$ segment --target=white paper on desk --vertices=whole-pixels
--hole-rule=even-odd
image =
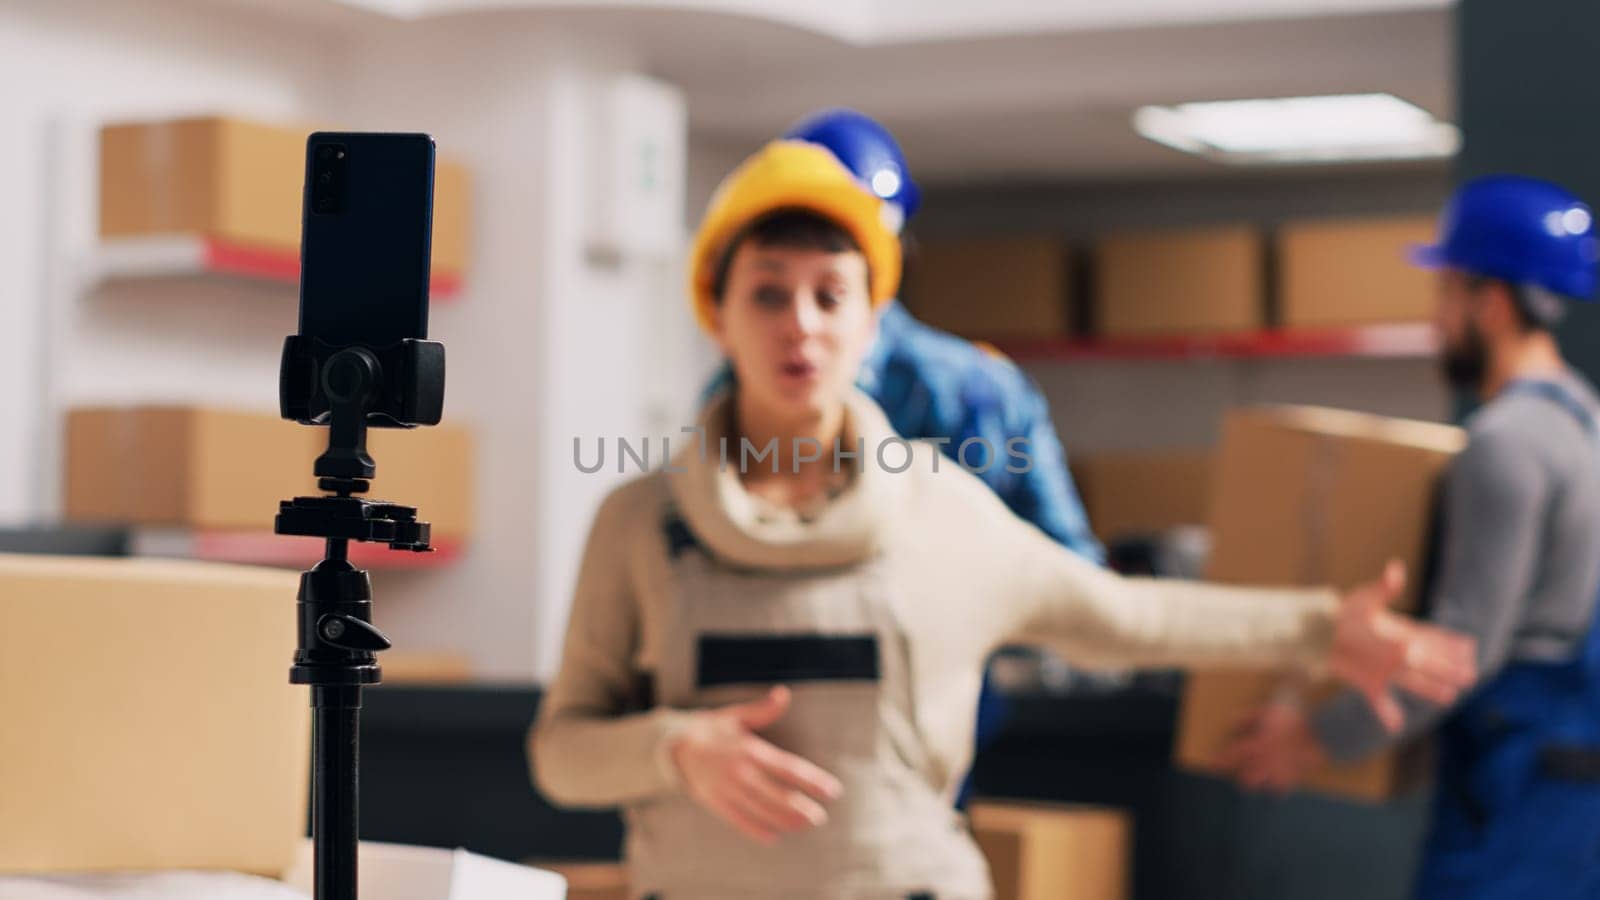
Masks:
[[[0,876],[0,900],[310,900],[309,891],[303,892],[281,882],[229,872],[155,871],[151,872],[72,873],[30,876]]]
[[[480,856],[460,849],[451,850],[374,842],[361,842],[358,866],[359,895],[362,900],[566,900],[566,880],[554,873]],[[301,849],[295,865],[284,881],[310,893],[315,874],[312,846],[308,841]]]
[[[530,900],[564,900],[566,893],[565,879],[557,874],[478,855],[459,849],[454,851],[455,858],[450,900],[491,900],[495,898],[526,898]]]

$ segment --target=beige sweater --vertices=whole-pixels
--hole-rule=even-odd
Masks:
[[[815,517],[774,516],[742,488],[735,465],[719,466],[717,438],[727,434],[729,399],[711,405],[704,419],[710,452],[702,458],[691,446],[676,456],[672,471],[654,472],[615,489],[596,514],[580,570],[559,672],[543,704],[531,745],[538,785],[557,803],[587,806],[633,805],[680,790],[667,750],[687,711],[640,707],[640,687],[657,668],[672,556],[661,522],[668,504],[675,505],[698,540],[719,563],[742,570],[822,570],[880,557],[888,565],[910,661],[909,679],[920,732],[941,776],[932,789],[951,796],[970,760],[976,701],[985,657],[1002,643],[1048,644],[1078,666],[1149,667],[1228,665],[1316,667],[1326,657],[1337,598],[1331,591],[1244,589],[1167,580],[1120,577],[1086,562],[1010,512],[978,478],[943,458],[932,444],[916,443],[911,467],[898,474],[876,464],[874,450],[882,440],[897,440],[879,408],[859,393],[848,404],[845,447],[864,441],[867,452],[849,487]],[[890,467],[899,467],[904,451],[894,444],[884,455]]]

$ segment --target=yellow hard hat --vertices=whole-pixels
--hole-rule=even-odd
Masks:
[[[870,296],[874,308],[895,297],[901,275],[901,249],[897,233],[890,220],[896,211],[862,185],[834,155],[821,145],[795,140],[778,140],[766,145],[727,176],[713,195],[692,246],[690,273],[690,293],[693,310],[702,328],[711,331],[715,274],[729,243],[748,225],[770,212],[791,208],[808,210],[830,220],[849,233],[866,258],[870,274]]]

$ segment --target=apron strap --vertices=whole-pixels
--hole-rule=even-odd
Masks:
[[[1522,393],[1541,397],[1561,407],[1576,419],[1584,431],[1595,441],[1597,457],[1600,457],[1600,423],[1593,412],[1566,386],[1554,381],[1539,379],[1524,379],[1511,382],[1505,389],[1505,393]],[[1597,586],[1595,611],[1591,616],[1591,624],[1579,645],[1578,661],[1591,680],[1600,680],[1600,586]]]
[[[698,540],[680,513],[674,507],[668,507],[663,513],[661,524],[662,531],[667,544],[670,559],[676,559],[689,550],[701,548]]]
[[[1561,407],[1574,417],[1586,433],[1593,437],[1600,437],[1600,423],[1597,423],[1595,415],[1569,388],[1555,381],[1539,379],[1520,379],[1511,382],[1504,388],[1504,393],[1523,393],[1541,397],[1552,402]]]

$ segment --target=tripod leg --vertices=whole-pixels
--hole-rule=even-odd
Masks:
[[[312,686],[312,704],[314,708],[314,759],[313,831],[315,871],[315,900],[357,900],[357,891],[359,719],[362,689],[358,686],[317,686]]]

